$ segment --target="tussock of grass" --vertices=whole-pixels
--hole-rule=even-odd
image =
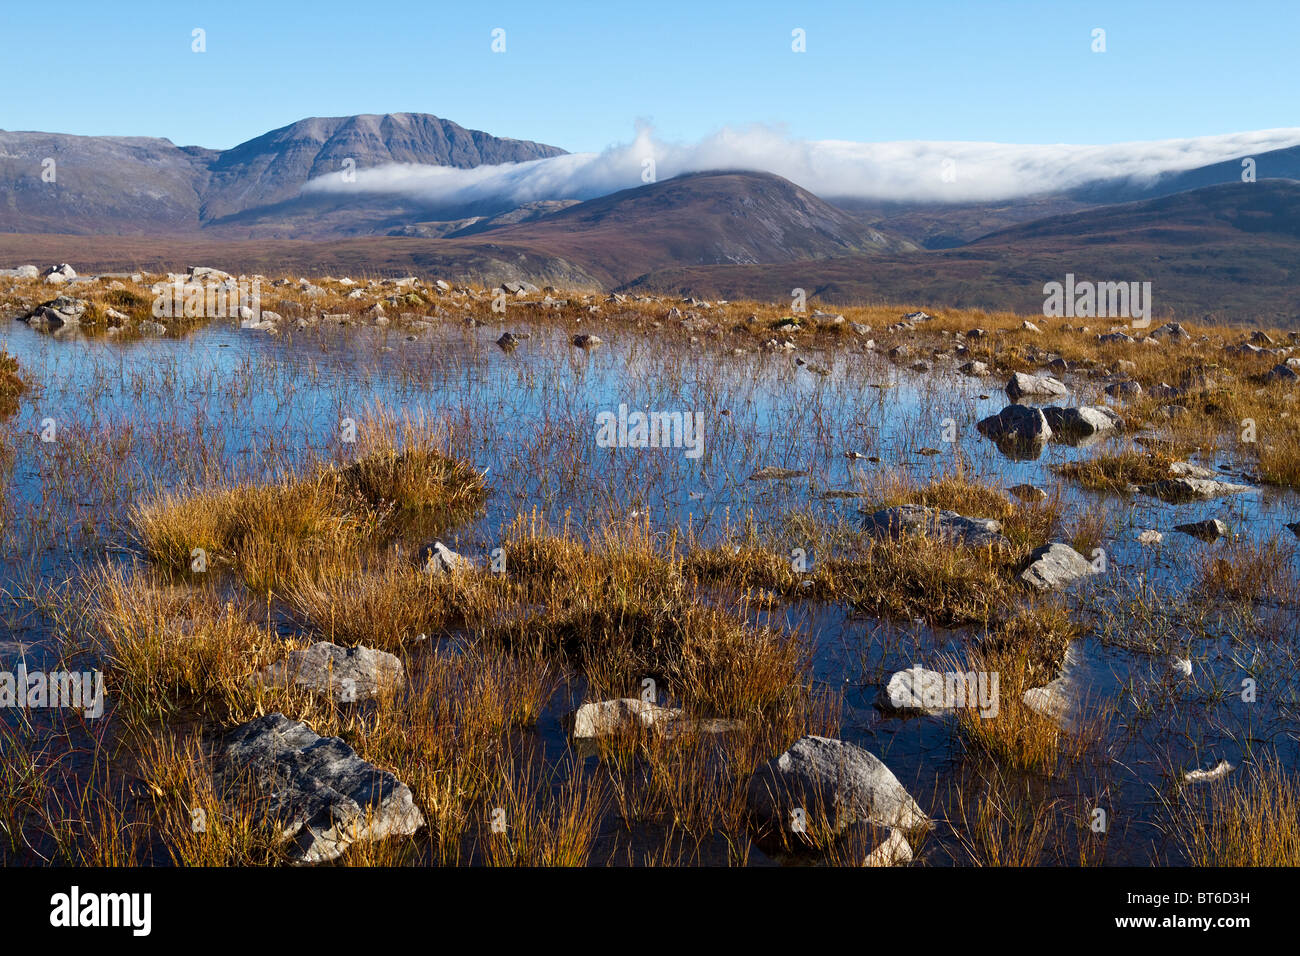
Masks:
[[[157,583],[128,571],[102,570],[91,585],[89,595],[95,642],[103,658],[110,685],[109,699],[135,724],[157,719],[196,715],[221,723],[242,720],[276,709],[303,720],[319,710],[319,703],[303,692],[250,680],[257,671],[283,659],[298,643],[285,640],[264,625],[255,623],[250,612],[217,598],[212,592]]]
[[[285,585],[283,597],[290,608],[326,640],[343,645],[362,645],[394,651],[415,641],[422,635],[433,639],[452,630],[483,625],[510,604],[510,589],[506,578],[482,573],[428,574],[402,561],[393,561],[377,571],[343,567],[333,568],[320,575],[300,574]]]
[[[988,718],[972,707],[957,710],[957,728],[970,747],[991,757],[1002,768],[1042,775],[1053,775],[1063,763],[1073,762],[1083,756],[1092,740],[1103,738],[1091,730],[1066,731],[1054,720],[1033,710],[1023,700],[1025,690],[1045,685],[1057,676],[1074,629],[1064,608],[1052,603],[1023,609],[989,634],[972,658],[970,669],[999,674],[998,714]]]
[[[1149,484],[1169,477],[1169,468],[1177,459],[1159,452],[1153,453],[1129,449],[1114,453],[1103,453],[1087,459],[1054,466],[1055,470],[1064,477],[1077,481],[1083,487],[1091,490],[1123,492],[1131,485]]]
[[[18,361],[7,352],[0,350],[0,417],[6,417],[13,414],[17,411],[20,399],[27,389],[27,384],[21,375]]]
[[[322,468],[302,476],[290,475],[270,484],[231,484],[185,493],[167,493],[132,508],[130,518],[145,552],[160,567],[185,574],[193,572],[196,548],[202,551],[209,568],[231,567],[255,590],[270,590],[292,579],[311,578],[342,564],[398,533],[436,534],[472,515],[481,506],[487,492],[481,475],[463,462],[444,455],[424,429],[405,421],[399,424],[380,415],[376,431],[364,440],[365,452],[354,463],[340,469]],[[395,441],[408,442],[399,451]]]

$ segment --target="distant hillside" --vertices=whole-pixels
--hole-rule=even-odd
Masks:
[[[185,265],[179,250],[209,249],[226,266],[279,272],[315,255],[320,268],[347,265],[355,269],[410,271],[417,268],[455,279],[511,278],[611,287],[677,264],[778,263],[815,260],[850,253],[882,253],[915,250],[914,245],[869,228],[788,181],[767,173],[695,173],[580,203],[530,208],[494,220],[502,224],[461,238],[401,237],[386,243],[374,240],[277,243],[264,237],[240,243],[205,240],[156,248],[147,243],[117,248],[98,242],[59,242],[54,238],[0,244],[10,257],[33,259],[37,248],[81,268],[116,269],[152,264]],[[287,257],[280,269],[267,252],[273,248]],[[356,253],[362,248],[374,259],[368,263]],[[537,213],[541,215],[523,222],[509,221]],[[428,231],[437,235],[440,227],[430,222]]]
[[[910,256],[842,257],[807,266],[681,268],[662,270],[627,285],[628,290],[654,290],[713,297],[776,299],[787,295],[793,283],[808,288],[824,303],[885,302],[1036,312],[1042,307],[1044,282],[1062,280],[1067,272],[1096,281],[1152,281],[1155,310],[1159,315],[1300,327],[1300,182],[1264,181],[1208,187],[1173,196],[1049,218],[1003,230],[961,248]]]

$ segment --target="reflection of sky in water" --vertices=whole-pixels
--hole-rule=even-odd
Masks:
[[[487,472],[492,491],[486,515],[448,540],[471,555],[491,548],[500,527],[522,510],[591,525],[614,513],[648,512],[653,528],[691,525],[706,536],[752,512],[758,522],[776,524],[794,508],[853,519],[860,499],[822,497],[827,490],[854,490],[864,476],[906,465],[919,479],[952,466],[952,447],[941,440],[941,420],[954,418],[969,472],[997,486],[1058,484],[1049,466],[1091,454],[1089,450],[1048,443],[1038,460],[1012,461],[975,432],[975,422],[1007,404],[997,379],[975,380],[947,373],[917,378],[869,355],[840,354],[825,377],[795,366],[792,355],[719,355],[712,343],[678,347],[632,332],[605,332],[606,345],[585,353],[562,330],[510,325],[532,333],[511,355],[494,347],[501,328],[448,325],[407,342],[405,332],[355,328],[284,338],[211,326],[186,338],[122,344],[101,340],[59,342],[9,321],[0,340],[39,384],[11,425],[17,432],[8,491],[4,583],[13,586],[32,563],[43,577],[61,581],[71,567],[128,542],[124,506],[151,486],[183,488],[197,479],[196,461],[210,460],[218,474],[264,476],[302,459],[304,449],[333,454],[341,418],[363,419],[375,402],[447,423],[459,452]],[[1281,743],[1295,767],[1295,613],[1279,609],[1281,646],[1244,649],[1214,630],[1190,643],[1197,676],[1185,685],[1170,685],[1160,659],[1087,642],[1097,696],[1119,696],[1109,796],[1130,832],[1110,846],[1130,845],[1131,862],[1145,863],[1162,776],[1170,767],[1212,766],[1221,756],[1239,763],[1246,737]],[[960,747],[943,720],[882,718],[871,703],[890,672],[918,663],[940,668],[942,655],[961,651],[963,636],[856,617],[843,609],[794,606],[776,613],[815,641],[817,679],[846,692],[844,735],[879,754],[924,803],[934,804],[959,763]],[[1291,536],[1281,525],[1300,518],[1294,494],[1271,489],[1185,506],[1089,493],[1066,485],[1066,519],[1105,507],[1116,525],[1107,536],[1108,584],[1124,591],[1142,581],[1186,589],[1191,558],[1210,546],[1171,531],[1175,524],[1216,516],[1256,537]],[[706,454],[692,461],[679,449],[602,449],[594,444],[596,414],[624,403],[634,410],[701,412]],[[44,446],[35,437],[47,415],[69,436],[122,450],[124,487],[110,495],[108,476],[92,465],[80,467],[63,443]],[[1254,653],[1270,677],[1255,706],[1236,697],[1244,661]],[[41,514],[61,514],[71,532],[33,541],[27,531]],[[748,474],[765,464],[810,471],[789,481],[748,481]],[[1133,540],[1146,527],[1166,533],[1161,549],[1144,549]],[[1060,799],[1073,799],[1082,785],[1073,777],[1058,785]],[[879,464],[845,458],[846,449],[881,458]],[[13,622],[9,638],[39,639]],[[1227,686],[1226,702],[1209,705],[1215,689]],[[1155,701],[1140,721],[1136,700]]]

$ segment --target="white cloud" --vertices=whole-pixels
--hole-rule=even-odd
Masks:
[[[458,204],[490,199],[512,205],[544,199],[586,199],[642,184],[643,160],[653,157],[659,181],[682,173],[716,169],[763,170],[781,175],[823,197],[913,200],[994,200],[1046,193],[1113,176],[1148,180],[1163,172],[1183,170],[1300,144],[1300,129],[1279,129],[1186,139],[1103,145],[1025,145],[961,142],[893,142],[807,141],[792,139],[769,127],[725,128],[693,145],[659,141],[648,126],[640,126],[633,141],[595,153],[574,154],[528,162],[466,169],[400,164],[357,170],[352,183],[335,173],[307,183],[304,192],[339,194],[350,192],[406,196],[437,204]]]

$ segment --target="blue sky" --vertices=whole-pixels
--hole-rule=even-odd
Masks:
[[[1300,10],[1290,2],[983,2],[597,3],[439,3],[386,1],[298,3],[64,2],[55,6],[6,0],[0,11],[0,54],[6,66],[0,129],[165,136],[178,144],[224,148],[306,116],[407,111],[433,113],[472,128],[588,152],[631,140],[636,120],[649,120],[662,140],[694,141],[724,127],[762,122],[799,139],[995,141],[1017,143],[1109,143],[1300,126]],[[191,53],[191,30],[206,30],[207,53]],[[806,30],[807,53],[791,52],[791,30]],[[1091,52],[1091,30],[1106,29],[1106,53]],[[506,53],[491,52],[491,30],[506,30]]]

